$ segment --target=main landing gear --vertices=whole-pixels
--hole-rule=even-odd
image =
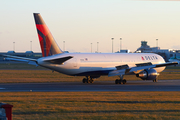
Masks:
[[[121,79],[116,79],[115,82],[115,84],[126,84],[126,80],[124,78],[123,80],[123,75],[119,76],[120,78]],[[90,76],[85,76],[87,77],[83,79],[82,82],[85,83],[93,83],[94,81],[92,77]]]
[[[93,83],[94,82],[93,78],[89,77],[91,76],[85,76],[87,77],[83,79],[82,82],[85,83]]]
[[[157,82],[159,80],[155,79],[154,78],[153,82]]]
[[[115,82],[115,84],[126,84],[126,80],[124,78],[123,80],[123,75],[118,76],[120,77],[120,79],[116,79]]]
[[[115,84],[126,84],[126,80],[125,79],[121,80],[122,79],[116,79],[115,82]]]

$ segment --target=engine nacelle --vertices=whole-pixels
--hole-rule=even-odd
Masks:
[[[143,80],[155,80],[158,76],[159,75],[155,69],[144,69],[146,70],[142,71],[138,74],[135,75]]]

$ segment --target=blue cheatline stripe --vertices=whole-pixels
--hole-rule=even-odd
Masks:
[[[75,76],[95,76],[108,75],[109,73],[110,72],[114,70],[100,70],[98,71],[91,71],[79,73],[74,75]]]
[[[37,29],[38,34],[43,38],[44,50],[44,56],[46,57],[47,56],[46,53],[46,37],[42,32]]]

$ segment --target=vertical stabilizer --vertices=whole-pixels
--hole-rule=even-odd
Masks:
[[[38,35],[41,48],[43,58],[44,57],[49,56],[57,54],[63,53],[63,52],[58,46],[52,35],[44,21],[39,13],[34,13],[34,17],[37,30]]]

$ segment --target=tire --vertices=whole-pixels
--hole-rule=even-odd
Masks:
[[[84,83],[86,83],[86,79],[85,78],[81,81]]]
[[[123,83],[124,84],[126,84],[126,80],[124,78]]]
[[[93,83],[95,81],[92,79],[90,79],[90,83]]]
[[[115,84],[119,84],[119,82],[117,78],[115,81]]]
[[[124,82],[122,80],[118,80],[120,85],[121,84]]]
[[[154,80],[153,81],[153,82],[157,82],[157,79],[156,79]]]

